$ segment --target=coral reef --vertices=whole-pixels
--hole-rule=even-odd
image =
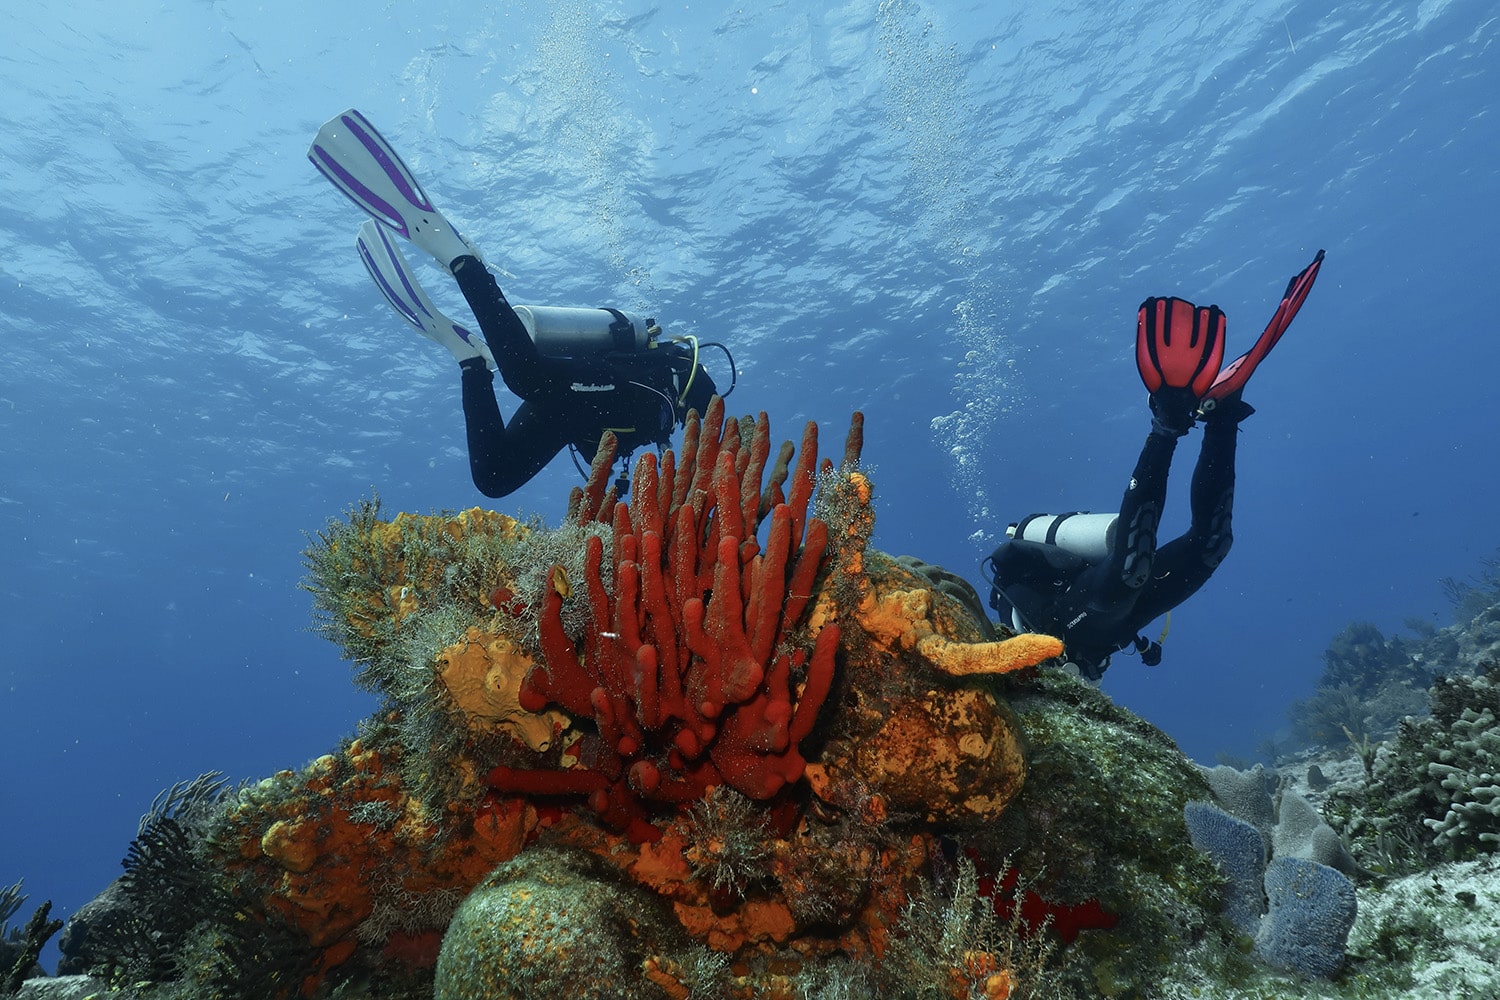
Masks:
[[[1333,638],[1324,653],[1324,670],[1315,694],[1295,702],[1288,709],[1293,744],[1299,746],[1330,746],[1342,743],[1346,733],[1377,736],[1389,733],[1403,717],[1426,710],[1425,689],[1432,679],[1425,654],[1434,644],[1433,640],[1411,641],[1398,637],[1386,638],[1374,624],[1354,621]]]
[[[25,902],[27,897],[21,892],[22,882],[18,881],[11,886],[0,888],[0,978],[0,983],[21,965],[25,944],[21,929],[9,927],[8,922]],[[31,965],[27,965],[21,972],[26,974],[32,971]]]
[[[1485,569],[1475,583],[1444,582],[1454,602],[1454,623],[1439,630],[1423,618],[1409,619],[1405,624],[1416,633],[1416,638],[1385,637],[1373,623],[1353,622],[1334,637],[1324,655],[1325,669],[1316,693],[1289,706],[1292,747],[1331,747],[1342,744],[1344,738],[1360,741],[1389,737],[1405,717],[1426,715],[1429,709],[1427,688],[1439,676],[1465,676],[1483,672],[1487,665],[1500,660],[1500,603],[1497,599],[1496,559],[1484,560]]]
[[[533,605],[513,597],[524,587],[540,590],[543,569],[556,564],[581,577],[582,537],[568,529],[549,533],[501,514],[476,508],[450,515],[425,517],[402,513],[383,521],[379,499],[359,503],[344,521],[331,522],[304,554],[320,629],[357,664],[356,682],[380,695],[385,706],[379,730],[385,744],[413,751],[386,755],[401,769],[400,784],[435,814],[462,803],[476,809],[485,790],[474,778],[474,759],[510,745],[518,722],[525,738],[544,744],[557,719],[510,711],[532,656],[518,657],[514,645],[534,640],[537,624]],[[506,630],[471,628],[503,618]],[[430,758],[450,762],[450,766],[429,767]]]
[[[113,887],[70,924],[61,946],[66,958],[79,969],[118,983],[136,980],[164,981],[178,978],[176,942],[190,935],[201,923],[225,923],[233,909],[216,889],[211,870],[197,851],[202,827],[223,791],[223,782],[212,772],[164,791],[142,818],[123,863],[124,871]]]
[[[618,933],[593,950],[614,995],[670,995],[720,975],[725,996],[775,993],[842,961],[895,997],[900,986],[866,968],[894,945],[914,899],[934,892],[933,865],[945,841],[1000,817],[1026,782],[1025,740],[993,679],[1057,656],[1062,646],[1047,636],[996,636],[961,600],[867,546],[874,521],[872,484],[858,466],[862,424],[856,414],[839,464],[818,460],[816,426],[772,459],[767,419],[727,419],[719,402],[688,425],[681,451],[638,460],[628,503],[606,488],[614,443],[608,439],[558,529],[482,511],[382,519],[378,501],[362,504],[320,534],[306,555],[321,625],[357,665],[357,680],[383,696],[382,710],[337,752],[228,795],[205,841],[232,886],[301,936],[314,957],[307,984],[441,962],[443,990],[532,996],[548,982],[524,960],[503,984],[478,951],[473,927],[528,912],[527,934],[546,926],[548,908],[587,895],[603,927],[631,915],[635,945]],[[995,949],[931,952],[936,982],[1022,989],[1041,969],[1006,969],[1005,935],[990,933]],[[1004,891],[989,877],[985,906],[995,909]]]
[[[1480,569],[1463,580],[1452,577],[1445,578],[1440,582],[1453,607],[1453,619],[1462,642],[1470,649],[1488,647],[1490,659],[1500,650],[1494,647],[1500,637],[1496,627],[1500,622],[1500,580],[1500,550],[1480,560]]]
[[[1034,877],[1031,893],[1050,901],[1058,925],[1071,918],[1076,941],[1060,952],[1062,982],[1082,997],[1141,996],[1188,947],[1217,924],[1221,878],[1211,863],[1189,842],[1182,812],[1187,803],[1209,793],[1203,775],[1162,732],[1118,706],[1093,687],[1060,671],[1043,670],[1034,676],[1015,677],[1000,686],[1026,740],[1029,766],[1025,786],[999,819],[974,832],[970,840],[984,857],[1008,859],[1008,865]],[[1077,933],[1090,928],[1109,927],[1109,933]]]
[[[1048,966],[1056,941],[1031,927],[1021,905],[997,906],[994,890],[969,859],[962,856],[945,882],[925,883],[903,914],[901,923],[882,964],[885,977],[903,985],[908,995],[995,998],[1019,996],[1067,995],[1058,971]],[[1016,883],[1013,899],[1028,896],[1029,886]],[[868,988],[863,995],[883,995]]]
[[[1500,714],[1500,664],[1493,664],[1476,676],[1439,677],[1430,689],[1431,715],[1405,719],[1393,739],[1372,751],[1369,778],[1358,786],[1332,792],[1326,809],[1342,828],[1358,860],[1377,871],[1412,867],[1419,861],[1463,860],[1500,850],[1500,789],[1494,777],[1500,770],[1500,732],[1495,723]]]
[[[1500,898],[1500,871],[1493,843],[1480,837],[1489,818],[1492,718],[1500,708],[1493,656],[1493,622],[1500,620],[1490,579],[1485,588],[1464,587],[1458,623],[1440,630],[1418,622],[1407,622],[1420,639],[1403,645],[1414,669],[1443,671],[1428,690],[1409,690],[1409,682],[1376,685],[1369,696],[1354,696],[1354,685],[1344,685],[1370,729],[1350,731],[1316,751],[1287,759],[1280,773],[1213,768],[1209,777],[1221,803],[1263,796],[1277,777],[1280,821],[1266,825],[1263,807],[1257,825],[1282,851],[1345,866],[1358,900],[1337,976],[1279,983],[1210,936],[1188,951],[1160,987],[1164,996],[1212,995],[1230,1000],[1293,995],[1312,999],[1500,995],[1500,980],[1493,959],[1500,937],[1495,901]],[[1341,929],[1349,918],[1347,891],[1330,872],[1314,871],[1284,933],[1269,931],[1269,914],[1256,925],[1258,954],[1277,943],[1293,959],[1337,956],[1336,939],[1316,932]],[[1415,712],[1392,722],[1396,732],[1384,741],[1374,737],[1382,705],[1395,705],[1408,694],[1417,695]],[[1202,808],[1231,823],[1223,813],[1205,803]],[[1328,824],[1345,834],[1336,839]],[[1288,860],[1288,870],[1305,867]]]
[[[515,856],[537,824],[536,811],[519,800],[491,801],[477,811],[457,804],[435,814],[402,785],[394,736],[402,730],[390,722],[367,723],[361,736],[298,772],[285,771],[232,794],[210,833],[217,861],[244,894],[257,894],[268,912],[306,937],[323,970],[343,964],[360,950],[375,950],[366,960],[395,959],[427,967],[435,957],[441,933],[462,899],[494,866]]]
[[[316,955],[306,938],[266,909],[258,888],[239,895],[212,850],[210,833],[226,800],[224,781],[212,771],[163,791],[142,818],[123,864],[125,871],[112,885],[73,916],[60,943],[60,971],[80,971],[116,988],[145,983],[163,984],[179,995],[212,998],[288,994],[299,988],[315,966]]]
[[[628,502],[608,489],[609,439],[557,528],[481,510],[384,518],[377,500],[360,504],[313,539],[305,558],[320,623],[383,703],[352,739],[305,767],[203,798],[209,809],[166,809],[141,856],[170,860],[169,891],[196,884],[213,913],[185,926],[155,921],[164,963],[138,970],[139,981],[215,997],[226,976],[274,952],[279,969],[257,995],[432,996],[911,997],[1145,996],[1195,942],[1237,937],[1219,913],[1224,878],[1191,844],[1183,808],[1209,795],[1206,778],[1163,734],[1065,672],[1036,668],[1062,651],[1055,638],[1011,634],[987,621],[971,587],[944,569],[873,549],[874,485],[859,463],[862,427],[856,414],[839,461],[819,460],[815,426],[773,456],[767,418],[728,419],[719,402],[689,424],[680,450],[638,460]]]
[[[1366,696],[1382,685],[1391,681],[1426,684],[1427,675],[1412,659],[1408,643],[1400,637],[1386,638],[1374,624],[1367,622],[1352,622],[1332,638],[1323,656],[1325,667],[1320,684],[1326,687],[1349,685],[1361,696]]]
[[[851,617],[861,646],[884,655],[849,655],[838,694],[843,710],[831,721],[821,753],[807,774],[814,794],[825,804],[876,818],[895,815],[961,828],[996,819],[1019,791],[1026,775],[1022,734],[1012,714],[993,689],[935,680],[965,677],[969,672],[999,674],[1058,655],[1060,648],[1054,639],[1025,636],[997,642],[967,641],[945,637],[961,630],[960,619],[937,607],[925,580],[876,551],[865,553]],[[830,610],[820,605],[813,617]]]

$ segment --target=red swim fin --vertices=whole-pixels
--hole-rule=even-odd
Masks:
[[[1218,306],[1198,307],[1184,299],[1152,297],[1143,302],[1138,312],[1137,363],[1142,380],[1149,393],[1154,395],[1165,388],[1190,390],[1193,399],[1201,398],[1209,389],[1218,374],[1223,355],[1226,320]]]
[[[1251,349],[1230,363],[1217,377],[1201,397],[1216,403],[1241,390],[1261,361],[1270,353],[1292,322],[1315,282],[1324,258],[1324,251],[1320,249],[1313,261],[1290,281],[1275,314]]]

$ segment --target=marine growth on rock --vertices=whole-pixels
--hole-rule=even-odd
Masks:
[[[313,994],[353,980],[438,989],[438,997],[799,996],[816,987],[887,997],[1028,997],[1052,978],[1082,992],[1128,993],[1207,919],[1212,868],[1189,845],[1181,811],[1203,782],[1167,738],[1074,680],[1032,670],[1062,652],[1053,637],[1010,634],[976,617],[973,590],[952,574],[873,549],[875,483],[859,465],[863,423],[856,413],[837,461],[819,458],[815,424],[773,454],[767,417],[730,419],[719,402],[688,422],[681,449],[637,460],[628,502],[607,486],[615,443],[609,438],[556,528],[484,510],[387,517],[374,499],[325,527],[305,554],[320,624],[383,704],[354,737],[313,763],[226,792],[192,850],[232,906],[238,934],[273,926],[299,977],[272,992]],[[232,981],[237,951],[198,933],[184,984]],[[1143,959],[1129,945],[1144,936],[1160,947]]]

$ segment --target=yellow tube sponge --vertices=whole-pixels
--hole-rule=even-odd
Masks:
[[[917,641],[916,648],[918,653],[937,669],[951,676],[966,676],[1007,673],[1034,666],[1061,655],[1064,647],[1059,639],[1044,634],[1024,633],[1004,640],[976,643],[955,642],[936,634],[930,634]]]

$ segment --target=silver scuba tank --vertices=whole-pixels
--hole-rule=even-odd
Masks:
[[[572,356],[610,351],[635,351],[647,348],[658,328],[653,320],[613,309],[597,308],[515,305],[514,309],[540,352],[549,356]]]
[[[1013,539],[1052,544],[1091,561],[1100,561],[1107,557],[1114,545],[1118,517],[1117,513],[1070,512],[1061,514],[1033,514],[1007,527],[1007,535]]]

